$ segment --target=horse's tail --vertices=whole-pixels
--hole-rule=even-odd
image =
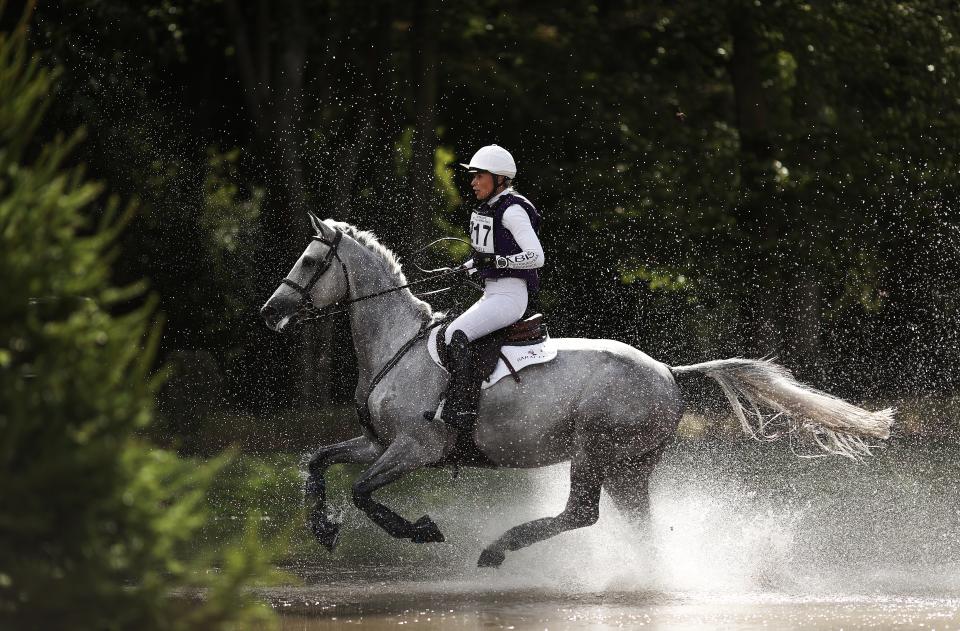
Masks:
[[[733,358],[671,368],[674,375],[693,372],[705,374],[719,383],[746,433],[758,439],[775,439],[785,431],[771,432],[773,420],[786,423],[786,432],[804,431],[826,452],[854,458],[870,454],[868,439],[888,439],[895,411],[892,407],[872,412],[798,382],[787,369],[768,359],[756,360]],[[762,408],[769,408],[773,413],[763,414]]]

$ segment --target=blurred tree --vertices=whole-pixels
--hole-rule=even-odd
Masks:
[[[109,182],[111,189],[140,198],[140,211],[122,238],[124,265],[117,271],[120,281],[150,277],[167,320],[160,351],[162,357],[181,352],[201,358],[212,355],[226,383],[223,398],[212,403],[218,406],[287,407],[292,398],[290,358],[296,346],[265,331],[256,311],[291,264],[289,256],[268,257],[262,252],[261,209],[267,201],[266,183],[285,180],[266,176],[263,164],[274,164],[275,160],[260,159],[239,84],[219,67],[232,44],[221,3],[162,3],[118,4],[83,0],[64,0],[40,5],[32,38],[47,62],[65,67],[61,93],[41,133],[52,136],[56,130],[84,125],[91,133],[72,159],[86,163],[94,175]],[[186,374],[175,383],[190,383],[194,392],[206,388],[206,372]]]
[[[439,206],[435,182],[434,157],[437,145],[436,131],[437,127],[436,111],[438,87],[439,45],[439,12],[436,0],[424,0],[414,4],[412,26],[410,33],[412,101],[413,119],[409,173],[410,244],[422,243],[433,237],[433,221]]]
[[[459,121],[464,129],[495,127],[541,160],[533,186],[550,214],[547,236],[552,259],[546,297],[564,291],[558,286],[589,287],[599,295],[596,317],[584,322],[561,298],[551,301],[564,322],[583,332],[608,334],[620,327],[618,317],[640,336],[633,340],[668,358],[777,351],[808,374],[830,369],[852,380],[871,361],[890,366],[878,349],[899,354],[890,329],[884,341],[855,327],[885,309],[892,291],[879,295],[878,274],[901,257],[889,242],[906,233],[889,227],[908,213],[928,226],[911,232],[910,250],[942,231],[934,222],[930,197],[914,195],[937,180],[939,208],[947,208],[956,177],[949,148],[956,145],[955,93],[945,87],[957,69],[956,18],[943,2],[887,3],[866,12],[847,5],[818,6],[783,2],[706,4],[692,3],[586,3],[499,13],[493,10],[463,33],[473,47],[468,59],[482,69],[455,102],[481,103],[484,94],[503,101],[471,111]],[[645,285],[637,294],[609,287],[611,262],[626,283]],[[487,112],[511,114],[527,122],[493,118]],[[636,330],[634,309],[642,309],[647,317]],[[565,55],[563,65],[543,59]]]
[[[156,300],[143,300],[144,285],[113,286],[110,263],[117,258],[116,241],[133,208],[123,212],[115,198],[100,204],[102,187],[87,180],[81,167],[66,168],[65,159],[82,134],[42,141],[37,133],[61,71],[48,69],[27,51],[25,16],[13,31],[0,34],[0,275],[6,296],[0,306],[0,626],[7,628],[175,629],[258,628],[272,620],[269,609],[252,599],[246,587],[269,575],[266,555],[250,530],[245,553],[220,541],[198,550],[192,537],[207,523],[206,492],[222,460],[198,467],[145,444],[134,434],[149,424],[158,379],[151,376],[160,329],[153,323]],[[190,604],[175,589],[206,589],[204,601]],[[220,561],[221,573],[209,573],[207,563]]]
[[[789,2],[784,0],[704,2],[485,0],[465,6],[387,1],[359,5],[338,0],[296,0],[286,4],[168,1],[122,4],[87,0],[62,0],[41,6],[37,40],[47,56],[68,67],[65,89],[71,95],[50,130],[85,123],[93,136],[80,155],[115,190],[139,193],[145,209],[126,236],[123,257],[130,278],[151,277],[170,321],[161,350],[212,351],[226,376],[226,401],[256,408],[324,401],[328,376],[338,396],[351,397],[350,370],[329,370],[351,361],[348,335],[332,324],[329,353],[266,334],[254,313],[305,243],[291,194],[319,212],[371,228],[403,255],[433,231],[461,229],[471,197],[457,207],[452,164],[492,141],[510,148],[520,163],[517,185],[544,209],[548,259],[543,301],[559,334],[619,337],[673,363],[722,355],[777,353],[805,377],[863,384],[872,392],[899,388],[905,364],[914,383],[955,383],[956,344],[946,334],[952,286],[944,276],[950,234],[956,196],[958,17],[946,0],[882,1],[870,6]],[[240,244],[227,259],[219,258],[213,216],[226,218],[232,205]],[[266,255],[266,247],[285,240],[288,254]],[[571,296],[592,293],[591,311]],[[210,193],[222,183],[236,202]],[[322,361],[288,361],[301,351]],[[905,321],[933,334],[908,333]],[[226,170],[215,156],[233,156]]]
[[[303,249],[303,237],[308,231],[306,212],[313,209],[307,193],[302,146],[305,142],[304,111],[304,88],[308,49],[308,17],[302,0],[262,1],[255,6],[240,5],[234,0],[225,0],[224,5],[233,39],[234,55],[242,82],[242,91],[252,125],[255,142],[253,153],[264,170],[257,178],[268,191],[265,210],[261,215],[262,246],[257,255],[260,270],[273,270],[277,261],[293,261]],[[322,323],[309,323],[303,329],[299,347],[292,357],[298,368],[293,374],[299,387],[298,405],[306,410],[326,404],[329,400],[330,328]],[[262,275],[263,285],[276,280],[277,274]],[[262,345],[262,336],[256,336],[253,341]]]

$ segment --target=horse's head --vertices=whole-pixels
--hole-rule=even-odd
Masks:
[[[349,291],[349,281],[338,250],[343,233],[320,220],[311,213],[309,217],[316,234],[281,284],[261,309],[261,314],[269,328],[279,332],[302,317],[344,299]],[[335,267],[341,267],[342,273],[338,271]]]

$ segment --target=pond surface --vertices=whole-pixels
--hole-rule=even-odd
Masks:
[[[353,577],[328,582],[332,577],[325,575],[323,581],[272,595],[271,599],[281,614],[281,629],[288,630],[417,628],[424,629],[591,629],[624,628],[676,629],[953,629],[960,628],[960,598],[879,594],[802,596],[772,593],[715,594],[624,590],[615,586],[595,592],[509,585],[491,587],[486,581],[452,577],[442,581],[408,581]]]
[[[534,629],[641,628],[664,629],[855,629],[960,629],[960,451],[953,445],[892,445],[865,462],[797,458],[786,445],[687,441],[670,448],[652,484],[653,515],[651,527],[643,532],[623,521],[605,498],[600,523],[511,554],[500,570],[480,570],[474,566],[481,548],[505,529],[526,520],[558,512],[566,499],[566,466],[526,472],[467,472],[455,481],[440,471],[427,474],[418,482],[431,491],[421,496],[383,496],[410,518],[429,512],[447,535],[448,543],[418,547],[380,534],[347,506],[343,497],[333,499],[345,509],[344,545],[333,555],[295,561],[288,568],[303,584],[264,592],[281,616],[281,629],[384,628]]]

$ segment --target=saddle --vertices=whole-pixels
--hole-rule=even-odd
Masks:
[[[542,313],[537,313],[507,327],[493,332],[470,343],[474,360],[474,372],[478,381],[478,386],[488,379],[495,371],[500,361],[503,360],[513,378],[519,382],[519,376],[508,358],[502,351],[503,346],[528,346],[544,342],[549,337]],[[449,324],[444,324],[439,330],[436,336],[436,351],[442,366],[447,367],[445,333]]]

